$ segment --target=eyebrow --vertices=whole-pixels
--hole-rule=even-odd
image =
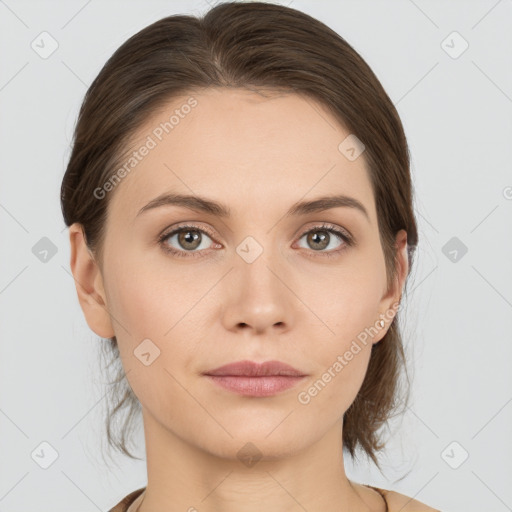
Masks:
[[[194,211],[210,214],[223,218],[227,218],[231,217],[231,212],[230,208],[216,201],[194,195],[187,195],[179,194],[165,193],[152,200],[138,211],[137,216],[146,211],[165,206],[172,205],[184,207]],[[342,207],[352,208],[361,212],[370,221],[369,215],[363,204],[358,200],[352,197],[344,195],[334,195],[332,196],[325,196],[309,201],[300,201],[292,205],[286,213],[284,217],[297,216],[320,212],[335,208]]]

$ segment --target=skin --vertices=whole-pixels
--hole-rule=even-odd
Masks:
[[[79,223],[70,227],[71,265],[81,306],[89,327],[103,339],[116,335],[128,381],[142,405],[147,455],[148,483],[140,510],[188,510],[236,512],[275,511],[384,511],[384,501],[375,491],[350,481],[345,474],[341,438],[343,415],[356,396],[367,369],[372,344],[380,342],[392,320],[385,318],[385,325],[306,406],[298,401],[298,393],[308,389],[349,347],[359,333],[376,322],[399,301],[408,270],[405,231],[396,234],[399,275],[392,289],[387,289],[384,256],[380,243],[374,199],[363,155],[351,162],[337,148],[348,133],[321,104],[294,94],[268,97],[242,89],[216,89],[193,94],[199,103],[103,200],[110,200],[102,264],[87,250]],[[256,361],[281,360],[309,375],[300,385],[268,398],[243,397],[212,384],[201,372],[244,359]],[[169,204],[137,214],[141,208],[163,192],[199,195],[225,204],[233,211],[230,219]],[[341,207],[296,217],[282,217],[293,203],[335,193],[356,197],[366,208],[369,218],[354,208]],[[184,221],[212,231],[215,237],[203,233],[197,257],[190,256],[176,235],[159,244],[158,235]],[[320,250],[335,255],[331,259],[319,253],[304,234],[324,222],[349,231],[357,243],[334,254],[345,242],[331,233],[329,246]],[[189,96],[174,99],[150,117],[134,138],[137,146]],[[264,252],[250,264],[235,251],[248,235],[255,239]],[[148,337],[161,353],[149,366],[143,365],[133,351]],[[236,453],[250,441],[263,457],[251,467],[241,462]],[[163,249],[165,244],[189,256],[175,257]],[[390,500],[398,500],[397,493],[389,493]]]

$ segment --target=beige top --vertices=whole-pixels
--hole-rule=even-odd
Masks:
[[[140,493],[128,508],[126,512],[134,512],[137,510],[141,503],[143,499],[144,495],[143,491],[141,494]]]
[[[140,504],[142,500],[145,487],[137,489],[129,494],[124,498],[119,503],[109,510],[109,512],[134,512]]]
[[[129,494],[108,512],[135,512],[141,503],[143,499],[145,487],[136,490]],[[386,504],[386,510],[388,510],[388,504],[384,494],[383,490],[378,488],[367,485],[367,487],[371,487],[382,495]]]

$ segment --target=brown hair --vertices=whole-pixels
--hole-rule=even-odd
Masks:
[[[217,5],[200,18],[182,15],[168,16],[146,27],[131,37],[114,52],[88,89],[79,113],[72,150],[61,188],[61,206],[66,225],[81,223],[89,247],[100,264],[108,200],[95,198],[94,190],[107,182],[119,165],[133,135],[154,111],[175,97],[208,87],[264,89],[302,94],[322,103],[349,132],[356,135],[365,145],[364,157],[375,198],[380,237],[384,253],[389,287],[394,283],[397,270],[395,235],[401,228],[407,231],[410,269],[418,235],[413,209],[408,145],[398,113],[376,76],[358,53],[338,34],[321,22],[295,9],[265,2],[225,2]],[[343,436],[344,446],[354,459],[358,446],[380,467],[375,454],[384,447],[379,430],[403,402],[398,396],[402,390],[399,382],[406,364],[397,315],[382,340],[373,346],[367,373],[358,395],[344,415]],[[109,338],[109,349],[117,366],[113,397],[114,408],[108,414],[107,435],[109,443],[130,457],[135,458],[126,448],[125,436],[140,405],[127,382],[119,358],[117,339]],[[120,439],[116,439],[111,427],[113,416],[127,407],[128,413]]]

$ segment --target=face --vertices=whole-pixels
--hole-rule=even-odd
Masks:
[[[93,284],[105,306],[81,299],[89,326],[102,337],[116,336],[127,377],[144,410],[171,434],[215,455],[232,457],[249,440],[265,454],[289,454],[314,443],[329,429],[341,424],[342,416],[356,396],[366,373],[372,345],[381,340],[392,318],[389,314],[402,289],[388,290],[373,194],[363,155],[351,161],[337,148],[349,134],[321,104],[294,94],[264,97],[252,91],[215,89],[176,99],[154,114],[138,132],[134,140],[137,161],[116,186],[102,188],[109,203],[102,267]],[[222,388],[203,373],[242,359],[258,362],[276,360],[289,364],[305,375],[290,388],[265,396],[247,396]],[[222,206],[226,215],[221,215],[220,208],[201,209],[199,201],[150,203],[165,194],[199,197]],[[299,203],[343,195],[354,200],[311,207],[293,208]],[[172,127],[164,124],[177,110]],[[384,329],[376,322],[384,317]]]

